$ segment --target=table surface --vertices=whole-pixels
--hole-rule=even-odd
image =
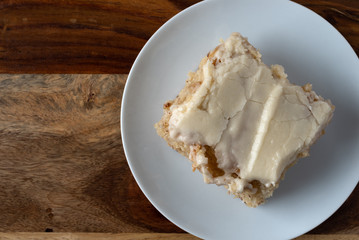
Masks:
[[[137,185],[128,167],[122,147],[120,132],[120,106],[122,93],[128,72],[135,58],[145,43],[158,28],[175,14],[198,1],[192,0],[181,1],[171,0],[145,1],[119,0],[90,1],[82,0],[49,1],[45,0],[5,0],[0,2],[0,129],[0,226],[0,238],[17,239],[27,234],[14,234],[10,232],[75,232],[124,233],[123,239],[132,239],[135,235],[139,238],[192,239],[158,212],[145,197]],[[312,0],[295,0],[323,17],[341,32],[358,55],[359,51],[359,0],[332,0],[328,1]],[[345,203],[326,221],[311,231],[303,239],[321,236],[325,239],[351,239],[359,236],[359,189],[358,185]],[[78,239],[85,236],[67,235],[65,239]],[[119,235],[105,235],[109,239]],[[168,232],[176,235],[160,235]],[[33,238],[45,235],[34,234]],[[84,72],[88,75],[77,75]],[[23,75],[29,73],[36,75]]]

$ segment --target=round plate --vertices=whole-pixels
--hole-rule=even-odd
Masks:
[[[184,230],[204,239],[285,239],[297,237],[317,226],[337,210],[350,194],[358,182],[359,174],[359,80],[359,59],[348,43],[336,29],[315,13],[291,1],[226,0],[228,1],[205,1],[188,8],[171,19],[154,34],[139,54],[131,70],[124,90],[121,116],[123,145],[130,168],[140,188],[155,207],[171,221]],[[284,66],[291,82],[302,85],[308,82],[313,84],[313,89],[325,98],[331,99],[336,108],[334,117],[325,134],[311,149],[311,156],[301,160],[287,172],[285,179],[266,204],[254,209],[246,206],[238,199],[234,199],[224,188],[205,184],[199,172],[192,173],[190,161],[171,149],[157,134],[153,126],[162,116],[162,105],[168,100],[175,98],[184,85],[189,71],[195,71],[201,59],[219,43],[220,38],[226,39],[233,32],[239,32],[249,40],[262,53],[264,64],[280,64]]]

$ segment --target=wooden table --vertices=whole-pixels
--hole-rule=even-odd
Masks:
[[[59,1],[39,0],[5,0],[0,2],[0,73],[0,99],[0,233],[0,239],[96,239],[100,238],[109,239],[194,239],[166,219],[152,206],[139,189],[128,167],[122,147],[120,132],[120,108],[122,92],[130,67],[143,45],[160,26],[175,14],[198,1],[194,0],[178,1],[174,0],[142,1],[122,0],[116,1],[106,0],[102,1],[72,0]],[[359,0],[340,0],[295,0],[299,3],[315,11],[338,29],[349,42],[357,54],[359,54]],[[326,221],[299,239],[350,239],[359,238],[359,186],[355,190],[341,208]],[[37,75],[24,75],[26,72]],[[88,75],[77,75],[84,72]]]

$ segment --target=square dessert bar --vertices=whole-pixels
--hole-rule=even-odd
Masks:
[[[324,129],[333,117],[334,107],[329,100],[325,100],[314,92],[310,84],[300,87],[289,82],[282,66],[278,65],[268,67],[261,60],[261,55],[247,40],[238,33],[233,33],[227,40],[223,42],[202,59],[196,72],[190,73],[185,85],[176,98],[164,104],[164,114],[159,122],[155,124],[156,131],[171,147],[192,161],[193,170],[197,169],[202,173],[205,182],[225,186],[232,195],[241,198],[249,207],[255,207],[263,203],[273,192],[277,188],[287,169],[293,165],[299,158],[308,156],[310,146],[324,133]]]

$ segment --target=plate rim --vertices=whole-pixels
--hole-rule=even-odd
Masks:
[[[126,160],[129,166],[131,173],[142,192],[154,207],[167,219],[172,223],[181,229],[195,236],[199,236],[203,235],[191,230],[186,227],[182,226],[175,221],[165,213],[166,211],[161,208],[154,200],[149,197],[149,194],[139,179],[139,177],[135,175],[135,170],[133,164],[130,159],[127,145],[126,140],[125,133],[126,131],[123,122],[126,122],[124,114],[124,107],[127,103],[127,99],[128,89],[129,83],[133,77],[136,66],[144,54],[147,48],[158,35],[174,21],[179,17],[187,13],[193,9],[206,4],[217,1],[218,0],[208,0],[199,2],[184,9],[178,13],[173,16],[157,29],[155,32],[148,40],[142,48],[136,58],[131,68],[127,78],[125,86],[123,91],[121,105],[121,115],[120,119],[121,131],[121,136],[123,148],[125,154]],[[354,54],[358,57],[352,46],[342,34],[330,23],[324,18],[317,13],[310,9],[298,3],[292,1],[288,1],[288,2],[306,10],[307,11],[309,10],[311,14],[315,14],[317,18],[321,19],[323,21],[329,26],[331,27],[333,31],[341,37]],[[293,237],[297,237],[302,235],[312,230],[331,217],[346,201],[350,196],[358,184],[359,180],[357,182],[351,190],[348,196],[346,196],[344,201],[339,204],[332,213],[327,216],[321,221],[310,228],[301,232],[299,235],[297,234],[290,236]],[[281,0],[275,0],[278,2],[286,2]],[[245,1],[247,0],[240,0]],[[261,1],[263,0],[256,0]]]

